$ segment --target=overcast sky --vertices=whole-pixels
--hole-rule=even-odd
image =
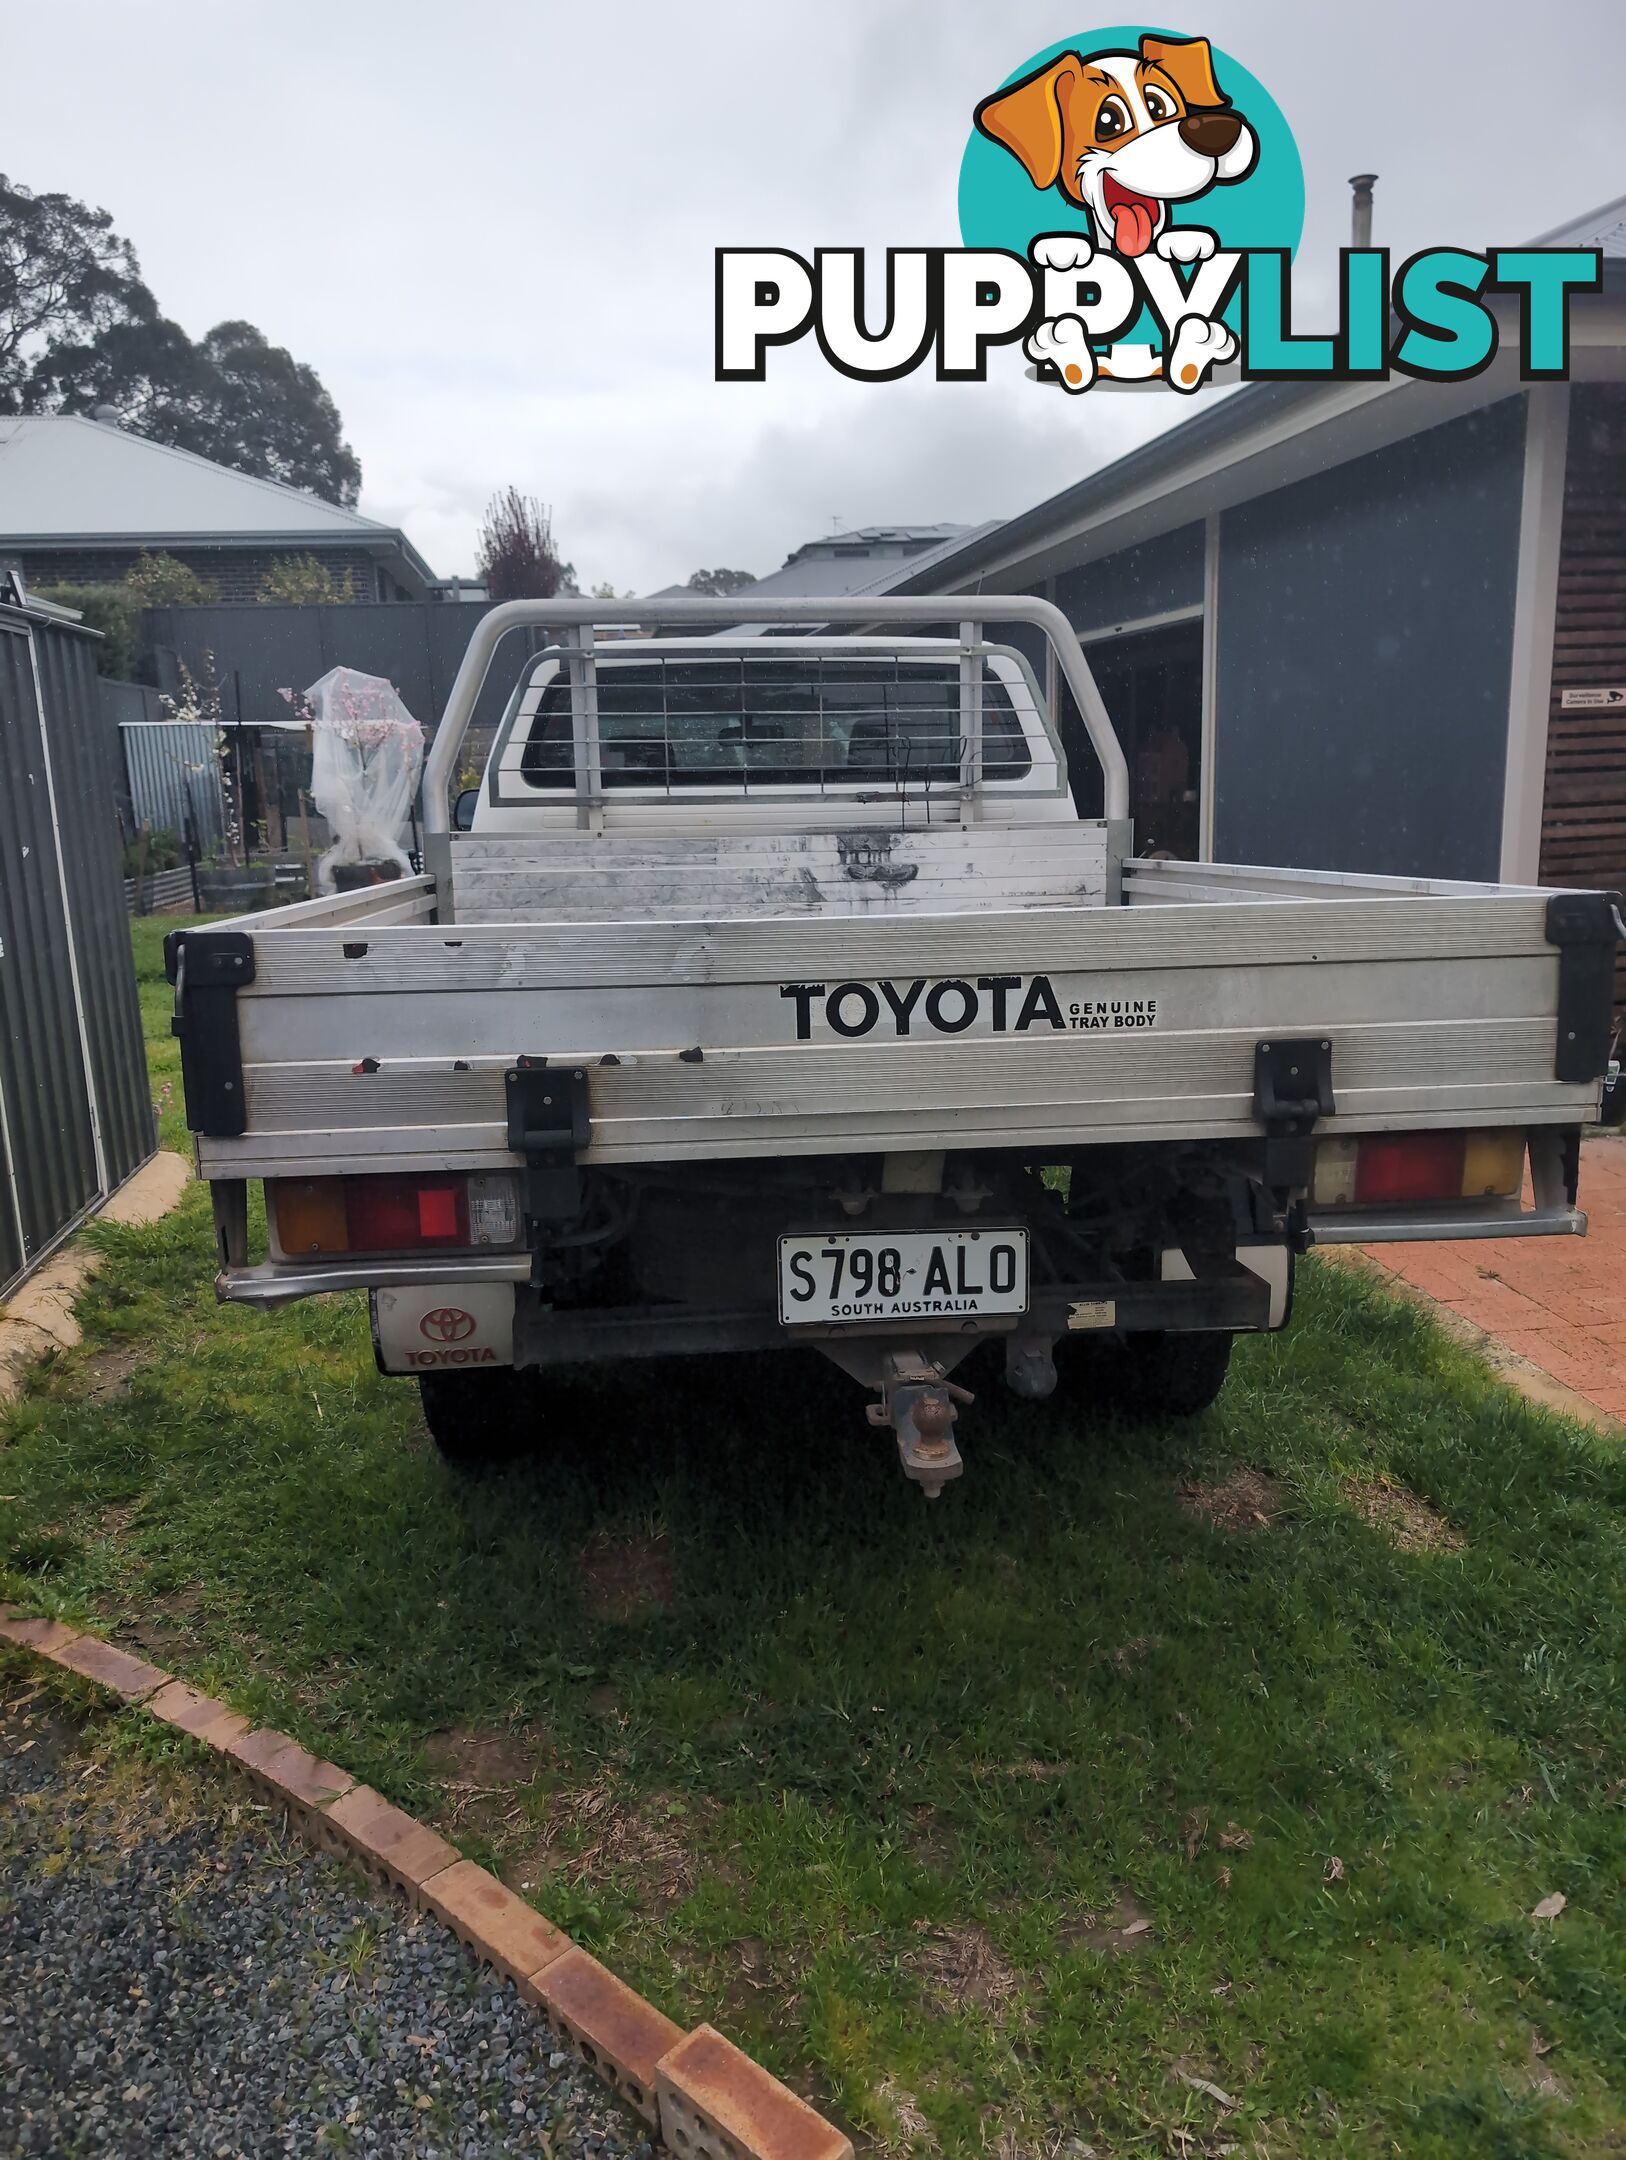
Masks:
[[[955,185],[973,105],[1034,50],[1117,18],[1021,0],[821,0],[817,8],[747,5],[355,4],[346,0],[72,5],[10,11],[0,61],[0,169],[38,190],[64,190],[110,209],[165,309],[196,337],[219,319],[247,318],[321,372],[364,466],[363,510],[406,531],[439,574],[471,570],[481,508],[510,481],[553,505],[557,540],[583,581],[647,591],[715,563],[768,572],[802,541],[842,523],[987,519],[1021,510],[1191,410],[1162,393],[1066,399],[1026,381],[1017,351],[994,356],[987,386],[848,383],[807,346],[773,356],[763,385],[713,381],[712,250],[722,245],[957,245]],[[1550,0],[1542,10],[1415,0],[1216,0],[1166,27],[1209,36],[1266,82],[1297,133],[1309,189],[1295,328],[1326,322],[1334,250],[1347,240],[1350,172],[1379,172],[1374,238],[1403,255],[1423,245],[1514,243],[1626,192],[1624,0]]]

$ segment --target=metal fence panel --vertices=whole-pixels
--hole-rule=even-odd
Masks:
[[[139,1003],[123,896],[122,855],[115,813],[114,775],[106,752],[92,642],[61,628],[43,627],[35,635],[62,829],[74,942],[108,1193],[154,1152],[156,1138]]]
[[[123,912],[112,759],[96,685],[93,641],[74,630],[0,609],[0,1293],[151,1152],[155,1143],[134,976]]]
[[[95,1200],[98,1178],[85,1063],[69,975],[70,942],[61,863],[53,827],[44,738],[35,686],[33,644],[26,629],[0,627],[0,949],[0,1082],[8,1163],[9,1275],[42,1252],[65,1226]]]
[[[119,728],[131,804],[138,830],[143,823],[155,832],[166,830],[182,838],[189,814],[201,856],[218,850],[223,836],[224,818],[220,766],[216,753],[214,729],[201,721],[123,721]]]

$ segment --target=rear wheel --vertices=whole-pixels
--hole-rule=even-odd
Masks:
[[[1172,1332],[1157,1331],[1130,1335],[1119,1344],[1111,1361],[1108,1388],[1117,1404],[1131,1416],[1144,1419],[1193,1416],[1213,1405],[1226,1379],[1234,1338],[1230,1331]]]
[[[481,1371],[423,1373],[418,1379],[425,1420],[439,1453],[451,1468],[472,1475],[499,1469],[533,1452],[539,1443],[541,1404],[536,1375],[504,1367]]]

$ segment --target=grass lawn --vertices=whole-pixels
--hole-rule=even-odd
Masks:
[[[1502,2160],[1626,2151],[1626,1463],[1616,1445],[1525,1404],[1417,1313],[1348,1271],[1307,1265],[1291,1331],[1243,1345],[1218,1409],[1166,1432],[1095,1424],[1077,1399],[1029,1407],[990,1393],[963,1420],[967,1475],[928,1506],[862,1420],[862,1394],[813,1357],[637,1368],[563,1385],[534,1469],[468,1488],[440,1468],[408,1382],[376,1375],[360,1300],[309,1302],[266,1317],[215,1306],[205,1195],[197,1192],[153,1230],[92,1229],[111,1262],[83,1301],[86,1347],[53,1361],[0,1424],[0,1589],[148,1646],[169,1665],[314,1741],[452,1833],[683,2022],[708,2017],[877,2144],[954,2154],[1393,2154]],[[179,1081],[154,922],[136,926],[155,1085]],[[1556,1921],[1529,1916],[1554,1891],[1568,1901]],[[173,1098],[164,1139],[185,1145]]]

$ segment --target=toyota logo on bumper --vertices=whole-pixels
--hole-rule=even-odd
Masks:
[[[476,1325],[475,1318],[462,1308],[444,1307],[425,1312],[419,1323],[419,1331],[426,1339],[442,1343],[456,1343],[464,1341],[474,1332]]]

